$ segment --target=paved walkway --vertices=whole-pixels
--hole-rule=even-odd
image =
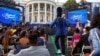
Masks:
[[[56,56],[56,52],[53,46],[53,44],[51,40],[51,37],[49,35],[47,47],[51,55],[52,56]]]
[[[49,36],[48,41],[47,47],[51,55],[52,56],[62,56],[58,54],[56,54],[57,50],[54,42],[55,39],[54,36]]]
[[[61,54],[56,54],[57,50],[57,49],[54,42],[55,41],[55,37],[53,36],[49,36],[47,47],[51,55],[52,56],[61,56]],[[69,56],[67,50],[66,52],[66,56]]]

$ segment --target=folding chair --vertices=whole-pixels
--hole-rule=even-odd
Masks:
[[[91,46],[87,46],[83,45],[82,49],[81,56],[84,56],[84,54],[83,50],[86,49],[91,49]]]
[[[70,44],[70,43],[72,40],[73,36],[67,36],[67,48],[71,47]]]
[[[72,53],[75,47],[77,42],[79,42],[79,40],[74,40],[73,42],[73,46],[71,46],[72,50]],[[81,56],[81,52],[79,53],[74,54],[74,56]]]
[[[4,55],[4,49],[2,45],[0,45],[0,55]],[[12,46],[7,47],[11,50],[14,49],[15,49],[13,44]]]
[[[2,45],[0,45],[0,55],[4,55],[4,50]]]

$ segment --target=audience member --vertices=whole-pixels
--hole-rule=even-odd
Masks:
[[[46,35],[44,29],[41,29],[40,32],[39,44],[40,45],[44,45],[45,47],[46,43]]]
[[[68,26],[67,31],[67,36],[73,36],[74,32],[73,31],[70,26],[69,28]]]
[[[8,54],[8,56],[50,56],[48,49],[47,49],[43,46],[38,46],[38,34],[37,33],[33,33],[33,34],[29,36],[30,46],[30,47],[26,49],[22,49],[18,54],[14,54],[14,52],[17,50],[11,50]]]
[[[29,44],[28,33],[27,31],[22,31],[20,35],[20,37],[18,43],[21,45],[28,45]]]
[[[92,46],[92,51],[91,56],[100,56],[100,13],[99,13],[95,15],[94,16],[91,22],[91,28],[89,38],[90,45]]]
[[[77,27],[74,31],[74,35],[71,43],[69,44],[74,48],[79,41],[81,37],[80,31]]]
[[[91,27],[86,27],[85,29],[85,33],[87,34],[82,35],[81,39],[79,41],[75,47],[72,53],[73,55],[77,53],[81,53],[83,45],[86,46],[90,46],[90,45],[88,41],[89,34],[90,28]],[[89,49],[85,49],[83,50],[84,54],[90,54],[91,52],[91,50]]]
[[[13,45],[17,42],[15,42],[13,37],[11,36],[13,35],[11,31],[9,30],[11,29],[7,29],[7,30],[4,35],[2,39],[2,44],[4,49],[4,53],[8,53],[9,51],[9,46],[12,45]]]

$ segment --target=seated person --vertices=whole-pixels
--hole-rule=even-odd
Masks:
[[[17,50],[11,50],[8,54],[8,56],[50,56],[50,54],[48,50],[48,49],[43,46],[38,46],[38,34],[36,33],[34,33],[29,36],[30,47],[25,49],[23,49],[17,54],[15,54],[15,51]]]
[[[44,29],[40,29],[40,34],[39,32],[40,36],[39,41],[39,45],[41,45],[45,46],[46,44],[46,38]]]
[[[27,44],[27,46],[19,45],[15,45],[16,53],[15,51],[16,55],[19,51],[20,52],[21,49],[25,49],[29,47]]]
[[[73,55],[80,52],[81,53],[82,48],[83,44],[85,46],[90,46],[90,45],[88,41],[89,34],[90,28],[91,27],[86,27],[85,29],[85,33],[87,34],[82,35],[81,39],[79,41],[75,47],[72,53]],[[86,54],[85,56],[87,56],[87,54],[92,53],[91,52],[91,49],[85,49],[83,50],[84,54]]]
[[[42,38],[40,38],[38,39],[39,43],[39,46],[44,46],[44,42]]]
[[[22,31],[20,35],[20,37],[18,43],[19,44],[25,46],[29,44],[28,34],[27,31]]]
[[[74,35],[72,41],[70,42],[70,46],[72,46],[74,48],[79,41],[81,37],[80,31],[77,27],[74,32]]]

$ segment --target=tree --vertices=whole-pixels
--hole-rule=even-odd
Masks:
[[[15,6],[9,3],[11,3],[15,4],[15,1],[13,0],[3,0],[3,2],[0,2],[0,5],[10,7],[15,8]],[[6,2],[8,3],[5,3]]]
[[[81,0],[80,3],[80,5],[84,8],[86,3],[88,2],[85,0]]]
[[[64,4],[65,8],[67,6],[75,5],[76,4],[76,0],[69,0],[65,2]]]
[[[81,5],[82,4],[88,2],[85,0],[80,0]]]
[[[78,9],[78,5],[76,1],[77,0],[69,0],[67,1],[63,4],[63,5],[65,9],[65,13],[69,12],[67,11]],[[67,18],[67,15],[66,16]]]
[[[78,5],[76,1],[77,0],[70,0],[66,1],[63,5],[67,10],[77,9],[77,5]]]

